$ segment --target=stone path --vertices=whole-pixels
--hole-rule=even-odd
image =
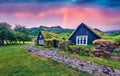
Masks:
[[[60,63],[62,63],[66,65],[71,66],[73,68],[77,68],[77,69],[87,73],[89,74],[93,74],[95,76],[120,76],[120,70],[116,69],[114,69],[110,67],[105,66],[94,63],[89,62],[77,59],[78,58],[74,58],[66,56],[65,56],[56,52],[57,51],[54,51],[50,50],[52,51],[46,50],[41,50],[31,47],[33,46],[28,46],[25,48],[27,48],[29,52],[31,52],[35,53],[39,56],[40,56],[52,59]]]

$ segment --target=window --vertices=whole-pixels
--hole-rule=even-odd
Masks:
[[[87,45],[88,36],[87,35],[84,35],[80,36],[76,36],[76,45]]]
[[[42,35],[40,35],[39,38],[42,38]]]
[[[44,41],[43,43],[43,40],[39,40],[39,45],[43,45]]]

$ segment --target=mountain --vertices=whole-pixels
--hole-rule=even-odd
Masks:
[[[94,32],[102,38],[104,36],[104,32],[98,29],[99,28],[94,28],[96,29],[93,29],[93,33]]]
[[[28,29],[31,35],[33,36],[37,36],[40,30],[43,31],[52,32],[58,34],[64,33],[68,33],[68,34],[72,33],[74,29],[69,29],[63,28],[60,26],[54,26],[50,27],[42,26],[38,26],[40,27],[36,27],[30,28]]]
[[[42,30],[46,30],[50,28],[51,27],[42,26],[37,27]]]
[[[112,31],[107,31],[103,33],[109,34],[120,33],[120,30],[110,30]]]
[[[39,28],[42,30],[62,30],[64,29],[60,26],[52,26],[52,27],[40,26]]]
[[[94,29],[92,29],[101,33],[105,33],[104,32],[97,28]]]
[[[49,28],[52,30],[65,30],[60,26],[54,26]]]

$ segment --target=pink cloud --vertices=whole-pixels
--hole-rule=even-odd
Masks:
[[[40,25],[42,22],[42,24],[51,25],[49,24],[54,25],[60,25],[64,27],[71,28],[75,28],[82,22],[83,22],[90,26],[91,27],[95,28],[95,27],[99,28],[103,30],[107,30],[119,27],[120,21],[120,11],[107,10],[102,8],[95,7],[91,7],[75,6],[65,6],[54,8],[47,9],[45,10],[39,8],[41,7],[37,7],[39,6],[34,4],[32,8],[32,4],[26,7],[25,6],[28,4],[23,4],[23,7],[22,5],[18,5],[22,7],[19,7],[19,9],[13,11],[15,12],[11,12],[10,15],[12,15],[14,18],[20,20],[17,22],[19,22],[31,25],[32,23],[32,26],[38,24]],[[26,8],[23,8],[24,6]],[[8,13],[6,12],[5,12],[6,14]],[[3,9],[2,11],[4,11]]]
[[[13,13],[14,16],[18,18],[25,19],[26,18],[30,18],[35,17],[35,15],[31,13],[24,13],[20,12],[17,12]]]

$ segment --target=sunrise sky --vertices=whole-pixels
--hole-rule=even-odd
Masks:
[[[120,0],[0,0],[0,22],[6,22],[12,25],[13,28],[16,25],[14,24],[19,24],[25,26],[29,28],[32,27],[37,27],[41,25],[48,26],[58,26],[58,25],[65,28],[72,28],[74,29],[82,22],[93,28],[97,28],[103,31],[114,30],[120,29]]]

